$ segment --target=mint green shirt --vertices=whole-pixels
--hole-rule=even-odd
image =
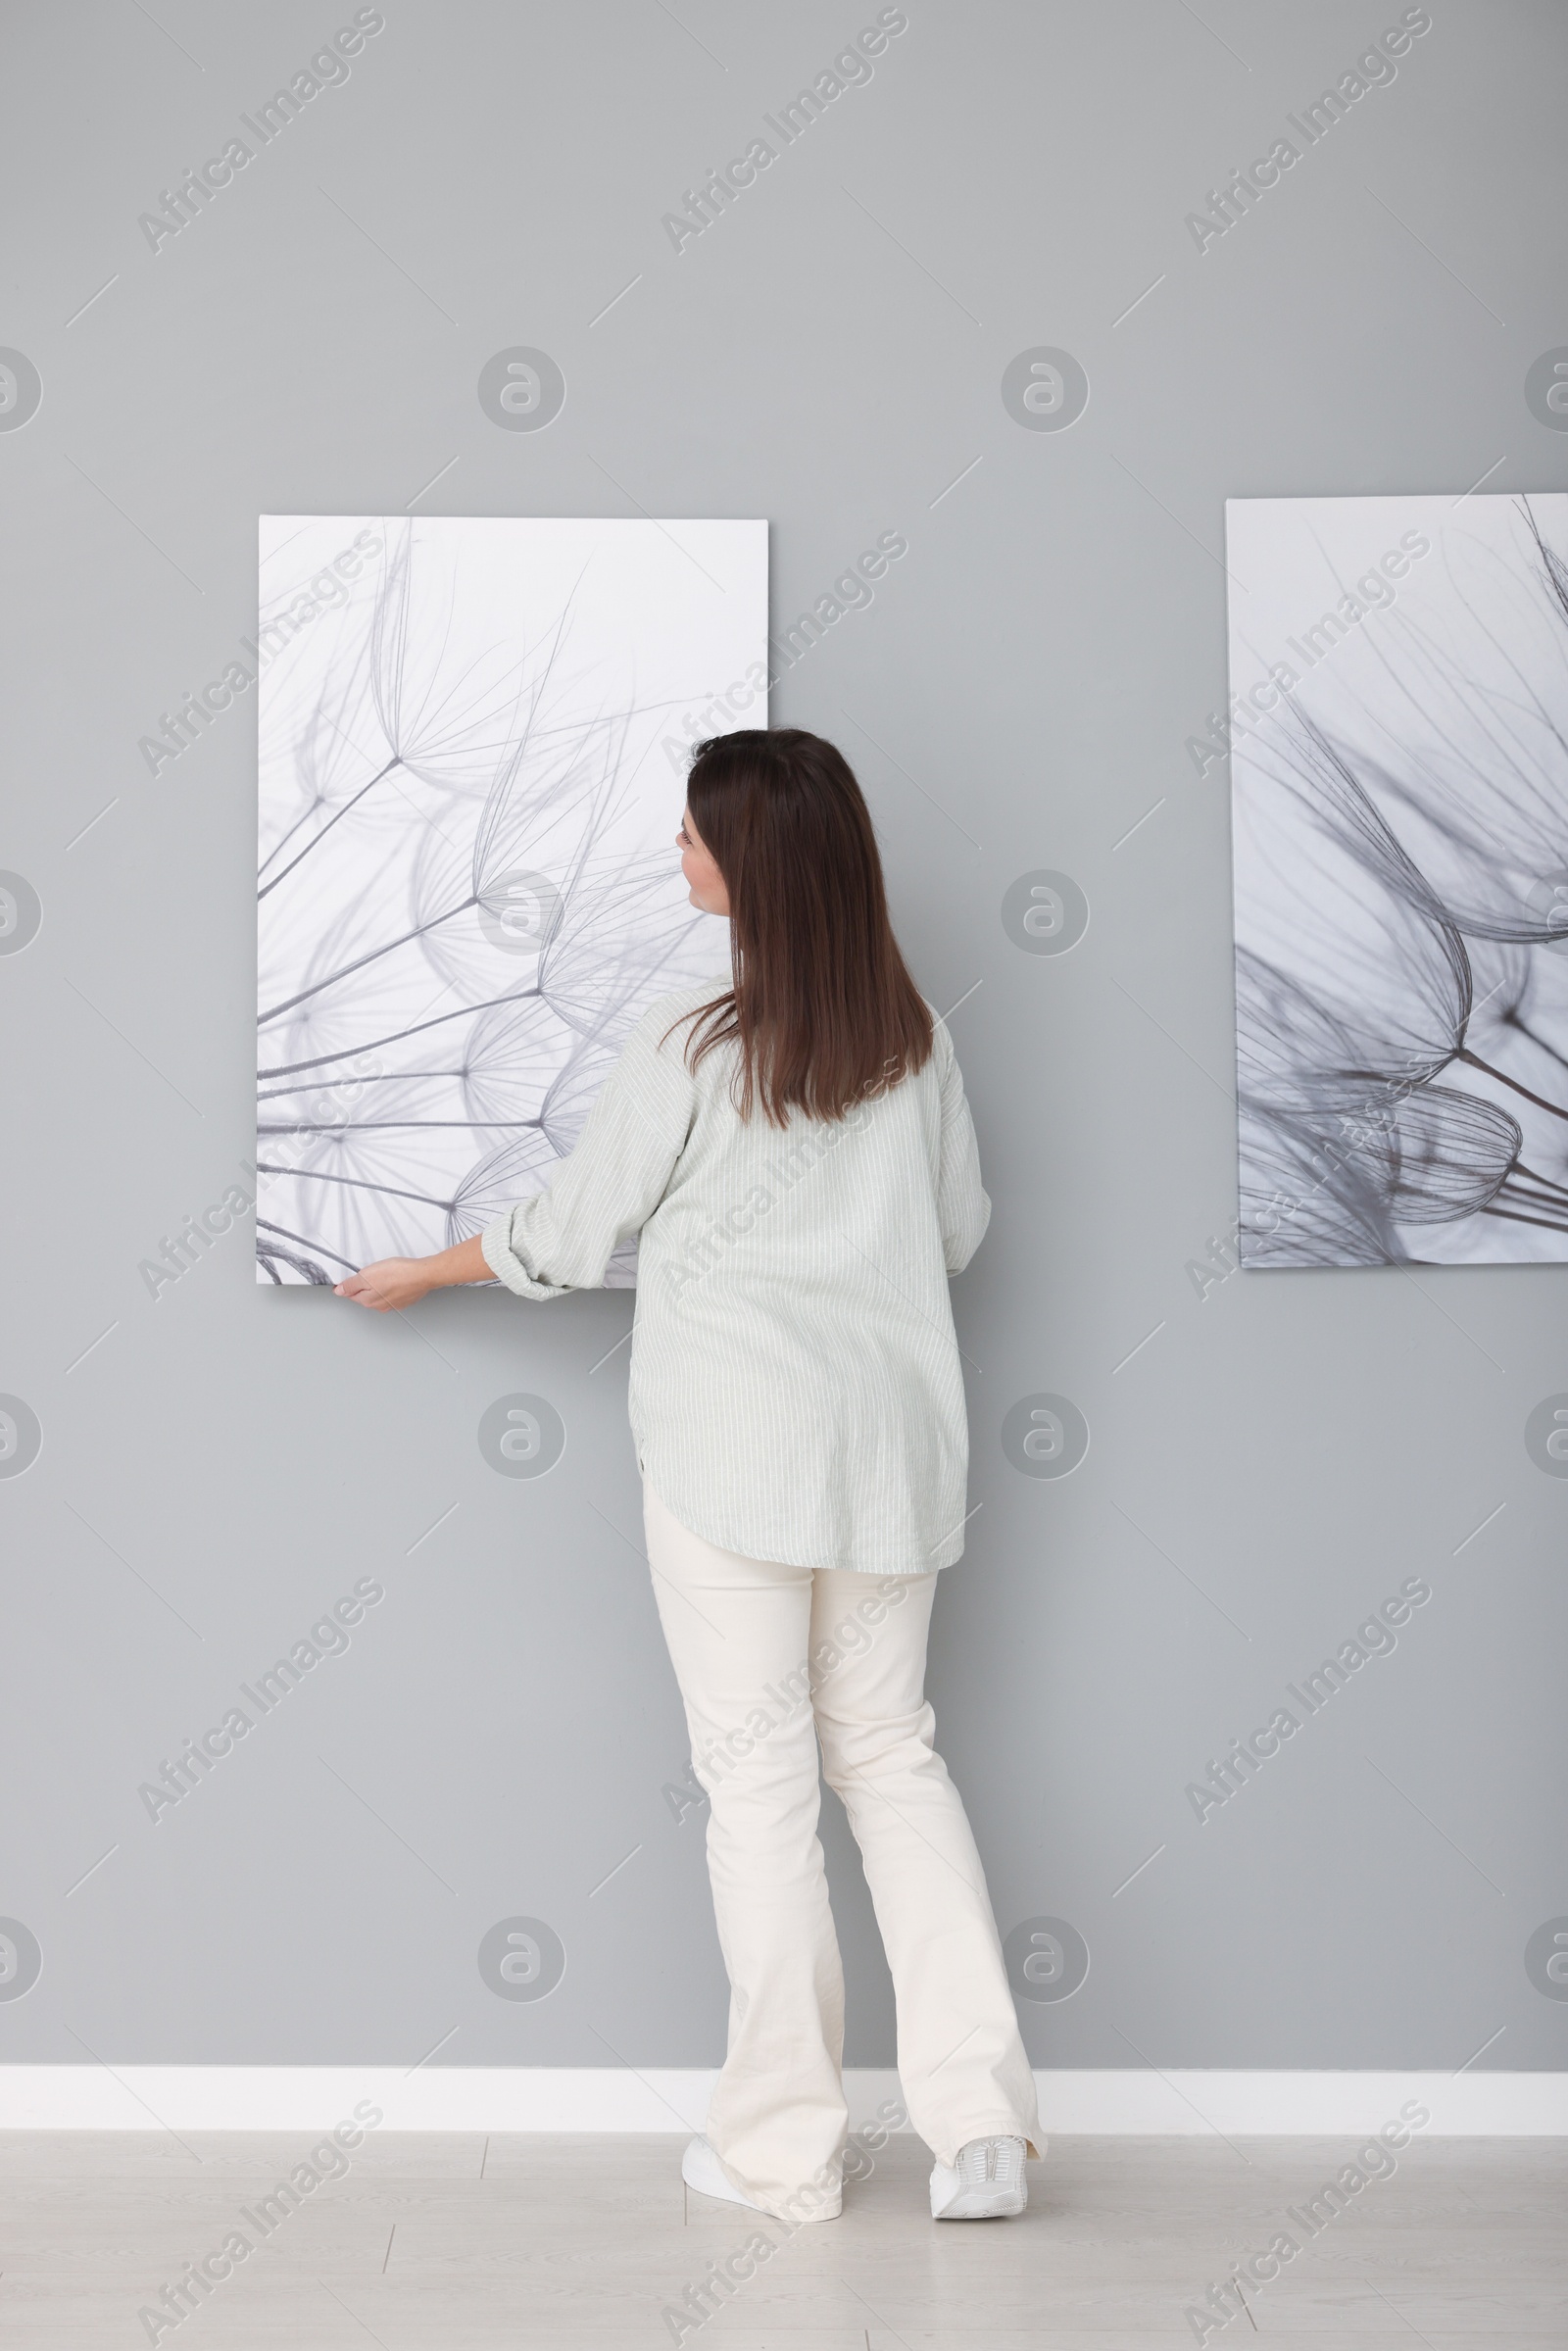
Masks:
[[[496,1219],[480,1237],[491,1271],[519,1296],[543,1299],[601,1285],[616,1243],[639,1237],[629,1406],[640,1467],[677,1520],[717,1546],[766,1561],[883,1574],[931,1572],[962,1552],[968,1449],[965,1402],[947,1280],[968,1262],[990,1220],[972,1123],[951,1039],[940,1017],[925,1068],[833,1122],[793,1111],[783,1130],[734,1108],[739,1046],[717,1047],[693,1075],[683,1058],[688,1013],[715,993],[713,982],[661,999],[635,1027],[593,1106],[577,1146],[544,1190]]]

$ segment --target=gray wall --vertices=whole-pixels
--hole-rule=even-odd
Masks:
[[[671,1810],[684,1732],[648,1588],[624,1402],[626,1294],[529,1307],[494,1292],[441,1297],[400,1325],[309,1294],[258,1294],[243,1229],[153,1302],[137,1267],[250,1156],[254,717],[248,697],[154,781],[137,742],[252,631],[258,511],[768,515],[775,621],[791,619],[882,529],[906,533],[908,557],[778,685],[772,714],[842,740],[875,808],[901,931],[922,987],[954,1015],[996,1217],[955,1298],[972,1384],[972,1538],[938,1596],[932,1674],[942,1743],[974,1815],[1003,1929],[1063,1918],[1093,1954],[1074,1997],[1023,2004],[1032,2054],[1048,2066],[1445,2067],[1562,2064],[1568,2009],[1531,1984],[1526,1939],[1568,1907],[1562,1830],[1565,1488],[1526,1454],[1526,1415],[1568,1381],[1560,1275],[1520,1270],[1238,1275],[1199,1298],[1185,1268],[1235,1216],[1227,781],[1184,749],[1224,696],[1223,499],[1226,495],[1563,487],[1568,444],[1526,407],[1529,364],[1564,341],[1563,15],[1555,0],[1433,0],[1433,27],[1247,220],[1200,255],[1183,219],[1359,54],[1398,7],[1139,0],[1114,8],[909,0],[907,29],[722,219],[677,254],[661,220],[876,12],[615,0],[574,8],[387,0],[385,29],[186,229],[150,251],[137,219],[351,17],[320,3],[13,10],[4,174],[16,233],[0,335],[41,372],[42,407],[1,444],[7,799],[0,857],[42,900],[39,936],[1,963],[10,1176],[0,1384],[39,1416],[41,1454],[3,1480],[10,1825],[0,1904],[43,1948],[37,1987],[0,2010],[0,2054],[34,2061],[414,2061],[449,2033],[436,2063],[704,2064],[721,2055],[724,2000],[696,1813]],[[1409,1576],[1433,1598],[1242,1795],[1199,1825],[1184,1788]],[[156,1826],[136,1789],[364,1575],[386,1589],[353,1639]],[[891,1995],[841,1814],[826,1828],[851,1977],[851,2059],[891,2058]],[[569,1432],[564,1459],[537,1482],[495,1476],[475,1444],[485,1406],[519,1389],[550,1397]],[[565,409],[544,432],[499,431],[475,397],[484,361],[512,344],[543,346],[565,371]],[[475,1964],[482,1935],[516,1914],[548,1921],[566,1946],[565,1980],[537,2004],[496,1998]],[[1073,1399],[1093,1442],[1068,1479],[1020,1476],[1000,1442],[1008,1408],[1042,1391]],[[1093,389],[1070,431],[1022,430],[1001,397],[1007,363],[1041,344],[1072,352]],[[1020,953],[1001,920],[1008,885],[1043,867],[1074,877],[1093,918],[1068,955]]]

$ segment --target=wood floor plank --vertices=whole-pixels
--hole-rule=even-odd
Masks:
[[[354,2152],[350,2167],[277,2218],[246,2261],[163,2341],[197,2351],[339,2351],[376,2341],[387,2351],[648,2351],[676,2339],[668,2314],[708,2292],[713,2314],[684,2336],[705,2351],[1171,2351],[1196,2339],[1184,2314],[1248,2254],[1259,2251],[1354,2150],[1345,2141],[1060,2140],[1030,2174],[1031,2207],[1016,2223],[933,2226],[926,2203],[927,2151],[906,2133],[880,2150],[867,2177],[850,2183],[841,2220],[798,2229],[684,2190],[676,2136],[375,2133]],[[1315,2232],[1276,2279],[1250,2289],[1247,2314],[1210,2339],[1228,2348],[1269,2335],[1286,2351],[1384,2351],[1424,2338],[1435,2351],[1560,2351],[1568,2339],[1568,2150],[1553,2141],[1419,2141]],[[82,2351],[145,2338],[136,2312],[235,2228],[310,2154],[312,2134],[0,2133],[0,2337],[35,2351]],[[727,2297],[711,2292],[712,2268],[762,2231],[774,2249]]]

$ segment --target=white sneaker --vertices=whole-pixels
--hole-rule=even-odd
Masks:
[[[761,2211],[765,2209],[732,2183],[706,2136],[697,2135],[687,2143],[682,2157],[681,2176],[688,2186],[707,2196],[739,2204],[751,2209]]]
[[[930,2178],[931,2212],[934,2220],[985,2219],[1017,2216],[1027,2207],[1027,2188],[1024,2170],[1026,2144],[1020,2136],[999,2136],[969,2141],[959,2150],[955,2168],[936,2163]]]

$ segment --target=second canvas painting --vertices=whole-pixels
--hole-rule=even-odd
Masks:
[[[1228,505],[1228,534],[1242,1258],[1247,1266],[1352,1266],[1568,1259],[1568,495],[1249,500]]]
[[[472,1236],[505,1207],[538,1188],[575,1141],[599,1085],[635,1019],[665,991],[728,971],[727,927],[690,908],[675,848],[688,752],[699,737],[767,723],[765,522],[389,517],[265,516],[261,525],[259,966],[258,1281],[319,1287],[379,1256],[427,1253]],[[630,1249],[616,1253],[611,1283],[634,1278]]]

